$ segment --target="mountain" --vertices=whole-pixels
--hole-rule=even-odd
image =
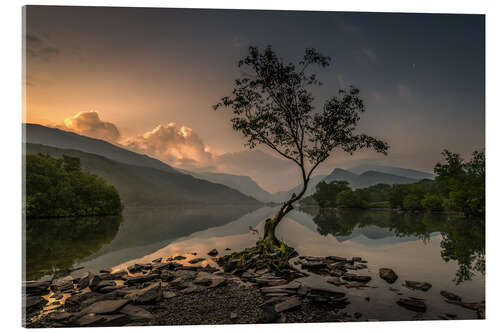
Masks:
[[[322,180],[328,183],[330,183],[334,181],[346,181],[350,183],[354,182],[358,176],[357,174],[348,171],[340,168],[335,168],[332,173],[331,173],[326,177]]]
[[[377,171],[390,174],[396,175],[398,176],[411,178],[419,180],[424,179],[434,179],[436,175],[429,173],[411,169],[378,165],[367,164],[363,164],[348,169],[351,173],[361,174],[367,171]]]
[[[283,202],[289,199],[293,193],[298,194],[302,189],[303,186],[304,185],[300,184],[287,191],[281,191],[273,194],[273,201],[276,202]],[[311,177],[311,178],[309,182],[308,187],[304,195],[304,197],[308,196],[314,193],[316,185],[320,182],[325,178],[325,175],[318,175]]]
[[[64,149],[73,149],[102,156],[118,162],[134,165],[152,168],[171,173],[179,173],[176,169],[158,160],[145,155],[136,153],[105,141],[84,136],[54,128],[47,127],[40,125],[26,123],[24,127],[25,138],[27,143],[39,144]]]
[[[388,185],[397,184],[406,184],[413,183],[419,181],[417,179],[381,172],[370,170],[358,175],[354,173],[340,168],[336,168],[332,173],[322,180],[330,184],[333,181],[347,181],[352,189],[363,188],[367,187],[381,183],[390,184]]]
[[[411,178],[375,171],[367,171],[358,176],[354,181],[350,183],[353,188],[363,188],[382,183],[391,185],[396,184],[407,184],[414,183],[419,180]]]
[[[37,144],[27,143],[24,152],[31,154],[40,153],[47,154],[60,158],[63,154],[80,158],[82,169],[102,177],[116,187],[125,206],[141,206],[188,205],[259,205],[258,201],[224,185],[216,184],[187,175],[178,172],[174,173],[156,168],[121,163],[99,155],[70,149],[64,149]]]
[[[252,197],[262,202],[271,202],[274,200],[274,196],[268,192],[264,190],[251,178],[247,176],[234,175],[230,174],[220,173],[216,173],[204,172],[202,173],[188,172],[192,175],[197,178],[206,180],[211,182],[225,185],[229,187],[237,190],[242,193]]]

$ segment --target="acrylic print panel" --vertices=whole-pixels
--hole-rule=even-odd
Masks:
[[[25,168],[23,306],[25,327],[289,323],[357,321],[484,319],[485,315],[484,15],[465,15],[138,8],[26,6],[24,49],[26,112],[23,158]]]

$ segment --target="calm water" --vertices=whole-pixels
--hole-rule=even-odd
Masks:
[[[366,319],[393,320],[416,319],[438,319],[437,315],[448,313],[458,314],[458,318],[475,318],[475,312],[445,302],[439,293],[442,289],[460,294],[465,302],[478,302],[484,299],[485,290],[484,273],[485,268],[484,255],[484,222],[445,215],[397,213],[385,211],[366,211],[348,210],[319,214],[315,211],[301,211],[295,210],[278,226],[278,236],[292,246],[302,255],[324,256],[333,255],[348,257],[360,256],[368,261],[368,268],[356,273],[371,275],[373,280],[368,285],[375,287],[361,290],[346,289],[327,284],[324,277],[312,274],[303,279],[303,283],[347,291],[351,303],[346,310],[361,311]],[[277,208],[265,207],[257,209],[250,207],[169,207],[165,208],[140,208],[126,209],[121,217],[73,219],[53,219],[28,221],[26,235],[26,280],[49,279],[53,274],[60,275],[68,274],[68,269],[83,266],[88,270],[97,271],[102,268],[127,266],[134,262],[147,262],[157,258],[181,254],[188,255],[195,251],[204,258],[210,249],[217,248],[221,254],[230,253],[223,249],[229,248],[233,251],[254,245],[259,235],[249,230],[249,225],[262,232],[263,220],[274,213]],[[398,289],[406,296],[425,298],[428,310],[423,316],[400,307],[395,303],[401,296],[389,289],[389,284],[377,277],[380,266],[395,269],[400,278],[390,287]],[[402,286],[405,280],[426,281],[434,286],[427,292],[411,291]],[[214,264],[209,258],[205,263]]]

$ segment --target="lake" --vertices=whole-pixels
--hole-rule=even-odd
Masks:
[[[485,232],[484,221],[443,214],[416,214],[386,211],[364,210],[346,210],[321,212],[312,209],[304,211],[293,210],[277,228],[277,236],[295,248],[300,255],[319,256],[335,255],[349,258],[357,255],[368,261],[368,269],[359,270],[359,274],[372,276],[371,288],[351,289],[340,287],[348,294],[352,311],[359,311],[368,319],[387,320],[438,319],[447,312],[456,315],[458,319],[476,318],[475,312],[446,302],[439,292],[444,290],[461,295],[464,302],[479,302],[485,299]],[[76,275],[86,270],[96,272],[105,267],[123,268],[135,262],[147,262],[160,257],[183,255],[190,259],[196,255],[207,258],[204,264],[217,265],[205,254],[215,247],[222,255],[254,245],[262,230],[264,220],[276,211],[278,207],[213,206],[199,207],[126,208],[121,217],[28,220],[26,227],[26,247],[25,280],[41,280],[68,274],[71,269],[85,267],[72,273]],[[416,314],[397,305],[396,301],[403,296],[425,298],[428,309],[425,314]],[[378,270],[382,267],[391,268],[400,276],[392,286],[378,277]],[[429,282],[433,287],[427,292],[410,290],[403,286],[405,280]],[[301,281],[306,284],[331,288],[324,276],[310,274]]]

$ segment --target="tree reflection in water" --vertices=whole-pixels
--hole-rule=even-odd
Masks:
[[[57,277],[68,273],[69,269],[82,259],[95,253],[114,238],[122,221],[122,216],[106,216],[102,217],[67,218],[49,219],[27,219],[26,224],[26,256],[25,280],[37,280],[46,275],[53,275]]]
[[[457,261],[458,267],[454,281],[457,285],[474,277],[476,273],[485,274],[485,219],[467,218],[461,216],[440,214],[422,213],[421,214],[402,212],[366,210],[343,209],[341,210],[305,210],[309,213],[314,215],[314,221],[320,234],[325,236],[330,234],[336,237],[346,237],[351,235],[355,229],[371,226],[377,226],[390,232],[393,236],[400,237],[414,236],[426,243],[433,233],[439,232],[442,236],[441,247],[441,256],[444,261]]]

